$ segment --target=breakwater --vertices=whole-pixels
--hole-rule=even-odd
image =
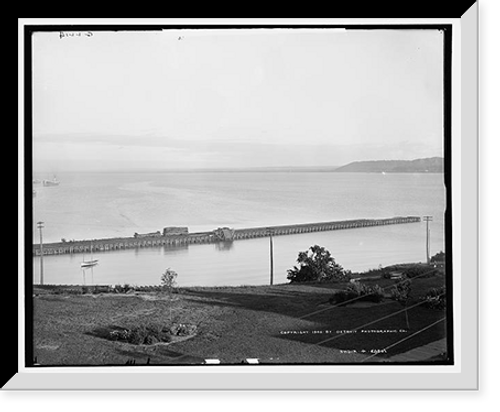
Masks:
[[[340,230],[389,225],[421,222],[420,216],[406,216],[381,219],[362,219],[326,222],[260,227],[239,229],[219,228],[213,231],[205,232],[162,235],[157,232],[140,236],[113,238],[77,240],[43,244],[43,255],[54,255],[80,253],[89,253],[93,251],[107,251],[150,247],[173,246],[223,242],[241,240],[261,237],[287,235],[324,231]],[[42,249],[39,244],[34,244],[33,249],[33,256],[40,256]]]

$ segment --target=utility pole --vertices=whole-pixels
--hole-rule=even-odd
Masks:
[[[40,283],[42,286],[44,282],[43,275],[43,242],[42,235],[43,223],[45,222],[37,222],[37,226],[40,232]]]
[[[32,207],[33,205],[32,212],[32,230],[33,236],[32,241],[34,244],[36,232],[35,223],[36,213],[35,209],[36,197],[36,191],[37,190],[33,189],[33,194],[32,203],[33,201]]]
[[[426,248],[427,264],[430,264],[430,233],[429,222],[432,221],[432,216],[423,216],[423,219],[426,223]]]
[[[272,230],[268,229],[268,232],[270,240],[270,285],[273,285],[274,268],[273,255],[273,245]]]

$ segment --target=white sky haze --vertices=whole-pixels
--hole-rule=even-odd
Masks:
[[[443,156],[443,36],[439,30],[395,30],[259,29],[201,30],[79,32],[79,36],[61,37],[59,32],[36,32],[33,37],[33,117],[35,170],[168,169],[310,166],[338,166],[357,160],[402,159]]]

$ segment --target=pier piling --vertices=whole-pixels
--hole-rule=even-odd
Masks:
[[[220,238],[216,234],[217,230],[211,232],[189,233],[170,235],[153,235],[139,238],[131,237],[69,241],[53,243],[42,243],[33,245],[33,256],[39,256],[90,252],[91,242],[95,250],[106,251],[121,249],[140,248],[166,246],[176,246],[192,244],[203,244],[221,242]],[[229,240],[242,240],[269,236],[270,231],[275,236],[289,235],[324,231],[341,230],[386,225],[413,223],[420,222],[421,218],[417,216],[406,216],[381,219],[366,219],[287,225],[234,229]]]

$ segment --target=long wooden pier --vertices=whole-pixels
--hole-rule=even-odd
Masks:
[[[386,225],[403,224],[421,222],[420,216],[407,216],[405,217],[395,217],[383,219],[363,219],[314,223],[261,227],[238,229],[220,228],[210,232],[203,232],[172,235],[162,235],[158,232],[143,236],[70,241],[43,244],[43,255],[53,255],[79,253],[88,253],[92,251],[107,251],[151,247],[174,246],[194,244],[201,244],[248,239],[261,237],[287,235],[326,231],[351,229]],[[41,249],[39,244],[34,244],[33,249],[33,256],[40,256]]]

